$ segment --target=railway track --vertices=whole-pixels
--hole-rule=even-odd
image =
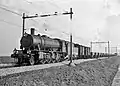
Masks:
[[[69,64],[69,61],[65,61],[58,63],[44,64],[39,65],[27,66],[22,66],[18,67],[14,65],[15,66],[5,66],[1,68],[0,69],[0,76],[6,76],[6,75],[18,73],[28,71],[36,70],[43,69],[51,67],[60,66]],[[72,64],[70,65],[75,66],[75,64],[77,64],[87,61],[98,60],[96,59],[81,59],[77,60],[73,60]],[[108,57],[101,57],[103,58],[98,58],[100,59],[104,59]]]
[[[17,67],[29,66],[31,65],[25,64],[24,64],[20,66],[15,63],[16,62],[12,62],[10,63],[6,64],[8,63],[0,64],[0,69],[6,68]],[[38,65],[46,65],[44,64],[35,64]],[[84,59],[85,61],[89,60],[91,59]],[[79,59],[82,61],[83,59]],[[103,58],[98,58],[101,59]],[[49,63],[52,64],[54,63]],[[76,59],[75,61],[77,61]],[[78,59],[78,61],[79,61],[79,60]],[[62,62],[61,61],[61,63],[62,63]],[[64,62],[63,61],[63,63],[64,63]]]
[[[0,68],[9,67],[16,65],[14,64],[0,64]]]

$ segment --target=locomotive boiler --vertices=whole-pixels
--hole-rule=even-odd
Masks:
[[[58,40],[54,40],[44,35],[43,36],[37,35],[26,34],[26,35],[22,37],[21,42],[21,47],[28,49],[34,46],[34,47],[38,46],[37,47],[39,46],[39,48],[45,48],[43,49],[50,48],[59,48],[60,46],[60,44]]]

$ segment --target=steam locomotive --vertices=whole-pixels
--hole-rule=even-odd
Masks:
[[[20,48],[21,50],[14,49],[13,52],[13,54],[11,54],[11,58],[12,58],[16,59],[16,63],[20,65],[24,63],[26,63],[30,65],[38,64],[39,63],[43,64],[50,63],[54,63],[63,61],[69,59],[70,53],[70,43],[71,42],[67,41],[61,39],[55,38],[54,39],[49,37],[45,35],[43,35],[41,36],[40,34],[36,35],[34,34],[34,30],[36,29],[32,28],[31,29],[31,34],[27,34],[27,33],[21,38],[20,43],[21,44]],[[85,46],[78,44],[72,43],[72,59],[83,59],[92,58],[101,57],[106,55],[107,57],[107,55],[102,53],[100,54],[101,53],[96,53],[90,52],[90,47]]]

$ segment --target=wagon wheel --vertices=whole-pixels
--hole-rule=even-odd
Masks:
[[[46,59],[45,62],[45,64],[48,64],[49,60],[50,59]]]
[[[53,63],[53,59],[51,57],[49,60],[49,64],[52,63]]]
[[[43,58],[41,61],[42,64],[45,64],[46,62]]]
[[[53,58],[52,63],[56,63],[56,59],[54,59]]]
[[[30,65],[34,65],[35,63],[34,57],[35,56],[31,55],[29,61]]]

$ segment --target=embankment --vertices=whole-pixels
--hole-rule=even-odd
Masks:
[[[108,59],[96,60],[85,62],[78,64],[75,65],[77,66],[69,66],[65,65],[61,66],[48,68],[46,69],[30,71],[16,74],[9,75],[1,77],[0,78],[0,86],[111,86],[112,84],[113,79],[118,70],[119,62],[120,64],[119,57],[112,57]]]

